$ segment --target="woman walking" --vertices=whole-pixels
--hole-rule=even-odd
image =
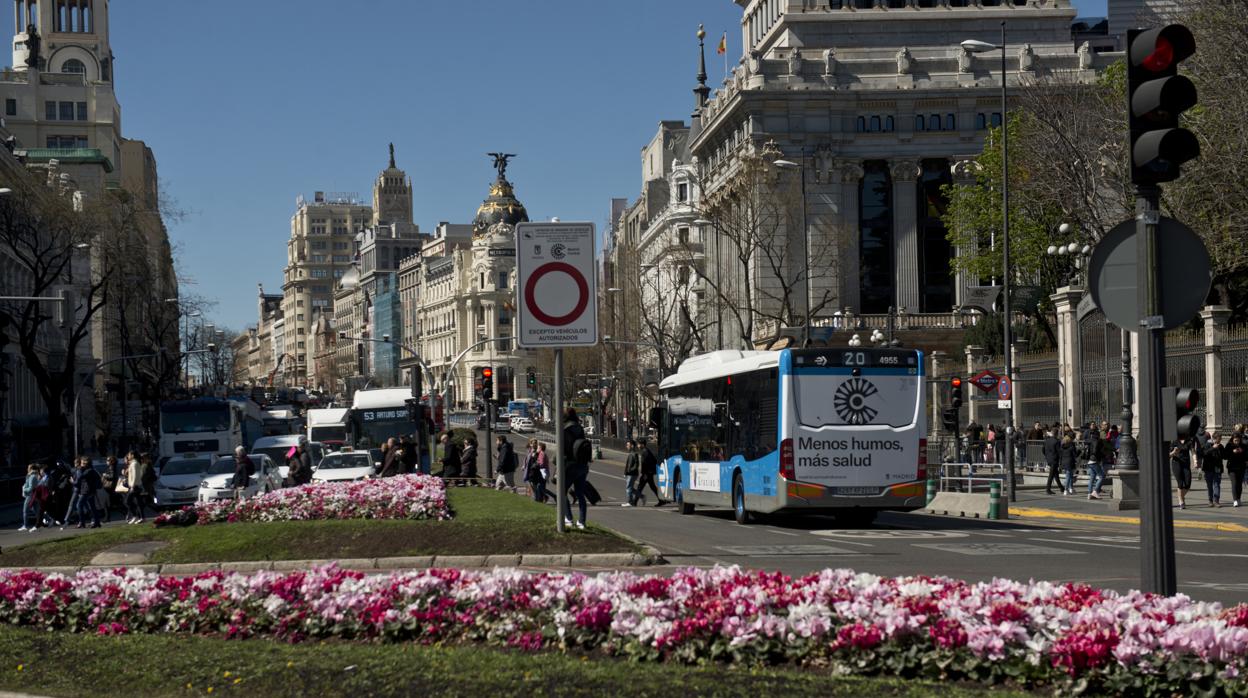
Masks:
[[[40,481],[40,475],[38,466],[32,463],[28,467],[26,478],[22,487],[23,507],[22,527],[18,531],[37,531],[40,515],[39,504],[35,496],[35,491]]]
[[[1211,507],[1220,507],[1221,484],[1224,459],[1224,448],[1221,434],[1215,434],[1209,441],[1204,451],[1201,467],[1206,485],[1209,501]]]
[[[1186,508],[1186,495],[1191,488],[1192,480],[1191,453],[1188,440],[1182,436],[1173,446],[1169,454],[1171,471],[1177,485],[1180,510]]]
[[[1059,463],[1065,475],[1065,483],[1063,495],[1075,495],[1076,468],[1078,453],[1078,448],[1074,441],[1073,435],[1068,432],[1063,437],[1059,447]]]
[[[126,455],[127,465],[127,481],[128,491],[125,502],[128,514],[127,524],[140,524],[144,519],[144,508],[146,493],[146,487],[145,482],[148,478],[148,469],[150,465],[140,460],[137,454],[132,451]]]
[[[1237,434],[1232,437],[1230,444],[1225,448],[1225,460],[1226,468],[1230,476],[1232,492],[1233,507],[1241,506],[1242,493],[1246,467],[1248,463],[1248,444],[1245,444],[1243,436]]]
[[[535,450],[534,465],[529,474],[529,482],[533,485],[533,499],[540,503],[545,503],[549,495],[546,488],[549,477],[549,463],[545,444],[534,439]]]

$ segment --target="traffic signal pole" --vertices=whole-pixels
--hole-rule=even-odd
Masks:
[[[1140,329],[1138,382],[1139,416],[1138,458],[1140,471],[1141,525],[1141,590],[1171,596],[1177,592],[1177,580],[1170,480],[1162,438],[1164,427],[1160,400],[1165,362],[1164,330],[1160,316],[1161,281],[1158,274],[1157,231],[1160,215],[1159,207],[1160,189],[1155,185],[1140,185],[1137,189],[1137,234],[1140,242],[1137,246],[1137,286],[1143,318]]]

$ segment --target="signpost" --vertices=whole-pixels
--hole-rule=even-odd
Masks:
[[[554,348],[554,401],[556,476],[556,529],[561,533],[565,531],[564,518],[567,489],[566,455],[563,450],[563,348],[571,346],[592,346],[598,343],[595,241],[595,226],[588,222],[533,222],[517,224],[515,234],[516,244],[517,344],[524,348]]]
[[[990,370],[986,369],[970,379],[970,383],[974,385],[985,393],[990,393],[996,390],[1001,377]]]

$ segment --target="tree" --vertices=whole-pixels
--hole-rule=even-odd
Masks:
[[[735,173],[700,202],[703,217],[714,223],[704,263],[696,263],[703,250],[687,243],[684,247],[685,260],[711,295],[717,324],[728,320],[738,347],[751,349],[759,345],[772,346],[780,337],[781,328],[804,325],[808,314],[813,318],[836,302],[836,259],[842,240],[840,230],[818,236],[804,215],[800,173],[786,174],[773,163],[783,155],[771,141],[761,151],[750,148],[737,157]],[[793,231],[801,231],[808,245],[791,246]],[[807,287],[811,289],[809,303],[805,297]],[[702,192],[708,191],[704,177]]]
[[[88,348],[95,316],[104,305],[110,271],[104,267],[92,273],[89,267],[90,249],[111,203],[108,197],[83,203],[82,198],[63,196],[26,181],[7,185],[14,191],[0,198],[0,251],[14,260],[18,271],[10,287],[12,295],[47,298],[64,291],[68,298],[61,323],[56,323],[55,305],[40,301],[9,301],[0,303],[0,329],[6,342],[15,342],[27,369],[32,373],[47,413],[50,437],[44,448],[53,453],[69,453],[67,413],[83,380],[79,372],[91,368],[79,365],[80,350]]]

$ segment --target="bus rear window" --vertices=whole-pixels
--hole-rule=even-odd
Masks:
[[[848,372],[797,371],[791,380],[797,421],[800,425],[813,428],[832,426],[885,426],[897,428],[914,425],[921,396],[918,375],[852,375]]]

